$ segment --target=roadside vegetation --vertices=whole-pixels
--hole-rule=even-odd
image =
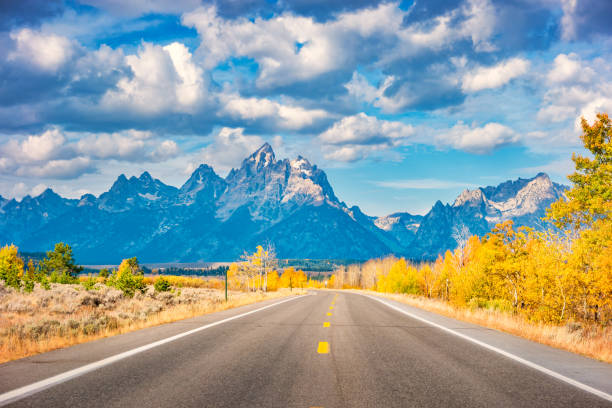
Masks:
[[[510,332],[534,340],[610,362],[612,357],[612,129],[610,120],[606,114],[600,114],[592,126],[582,119],[584,147],[590,152],[589,158],[574,154],[575,172],[568,177],[574,185],[563,198],[550,206],[546,220],[550,222],[549,230],[538,232],[525,227],[515,228],[511,221],[499,224],[486,237],[469,236],[465,229],[456,231],[457,249],[446,253],[431,264],[413,264],[405,260],[391,257],[338,268],[329,282],[333,288],[356,288],[401,295],[398,299],[423,308]]]
[[[245,292],[231,291],[227,303],[221,290],[185,287],[179,288],[160,289],[148,284],[144,291],[136,291],[133,297],[126,296],[120,289],[97,282],[89,289],[80,284],[63,284],[53,283],[46,289],[38,285],[30,292],[25,292],[0,284],[0,363],[55,349],[114,335],[249,304],[264,300],[287,296],[291,293],[287,289],[275,292]],[[301,293],[294,290],[293,294]]]
[[[252,255],[245,255],[243,262],[234,264],[228,276],[229,296],[225,300],[225,281],[221,279],[161,275],[145,277],[137,258],[124,259],[115,270],[102,269],[97,275],[79,276],[82,268],[75,263],[70,245],[59,243],[36,264],[30,259],[26,264],[14,244],[0,248],[0,363],[100,338],[270,299],[304,293],[301,289],[309,284],[304,272],[288,268],[279,275],[275,268],[276,260],[271,252],[265,253],[261,247]]]

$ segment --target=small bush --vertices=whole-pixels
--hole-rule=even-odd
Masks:
[[[129,259],[124,259],[119,266],[107,280],[107,285],[112,286],[120,290],[128,297],[133,297],[137,289],[143,293],[147,285],[144,282],[144,277],[136,258],[131,258]]]
[[[96,282],[97,282],[95,278],[91,276],[88,277],[88,278],[81,282],[81,283],[86,290],[94,290]]]
[[[171,287],[170,282],[162,276],[157,279],[154,284],[155,291],[160,292],[165,292],[170,291]]]
[[[78,283],[78,278],[74,276],[69,273],[63,272],[63,273],[53,270],[50,275],[49,279],[51,283],[70,284]]]
[[[29,279],[24,279],[24,285],[23,290],[28,293],[31,293],[33,290],[35,285],[35,281],[32,279],[27,278]]]

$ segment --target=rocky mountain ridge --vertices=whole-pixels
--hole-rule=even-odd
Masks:
[[[108,191],[97,197],[87,194],[78,199],[65,199],[49,189],[36,197],[25,196],[21,201],[0,198],[0,244],[15,243],[24,251],[42,251],[50,249],[55,242],[63,241],[72,245],[80,263],[115,263],[128,256],[137,256],[144,262],[205,261],[226,261],[235,259],[258,244],[268,242],[274,245],[281,258],[324,258],[365,259],[393,254],[419,259],[430,259],[455,246],[454,231],[463,226],[473,234],[484,235],[496,223],[510,218],[522,225],[537,226],[547,206],[562,195],[565,187],[554,183],[543,172],[531,179],[520,179],[461,193],[452,205],[438,202],[426,216],[398,212],[381,218],[365,215],[357,206],[349,207],[337,198],[324,172],[304,158],[277,160],[271,146],[266,143],[223,179],[207,164],[200,165],[180,188],[167,185],[145,172],[138,177],[119,176]]]

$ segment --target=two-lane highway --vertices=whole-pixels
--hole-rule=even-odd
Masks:
[[[350,293],[321,291],[260,310],[261,304],[183,322],[183,332],[226,319],[234,318],[125,357],[63,382],[49,384],[48,388],[21,395],[9,404],[16,407],[391,407],[610,407],[612,403],[601,397],[406,315],[366,296]],[[122,335],[134,341],[108,339],[50,353],[0,365],[0,394],[40,380],[34,372],[43,364],[64,365],[73,369],[97,360],[86,351],[99,353],[107,344],[115,344],[117,354],[164,338],[158,332],[174,327],[169,335],[180,334],[179,326],[166,326],[147,330],[150,339],[147,343],[138,332]],[[8,390],[1,384],[18,373],[24,378],[12,381]],[[608,375],[609,365],[594,363],[603,370],[597,375]],[[45,367],[50,377],[61,373]]]

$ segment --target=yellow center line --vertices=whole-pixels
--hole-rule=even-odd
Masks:
[[[330,322],[324,322],[323,325],[323,327],[330,327]]]
[[[329,308],[330,310],[334,310],[332,309],[335,307],[331,306]]]
[[[329,343],[327,342],[319,342],[317,352],[320,354],[325,354],[329,353]]]
[[[328,311],[327,316],[332,316],[332,314],[333,313],[329,312]]]

